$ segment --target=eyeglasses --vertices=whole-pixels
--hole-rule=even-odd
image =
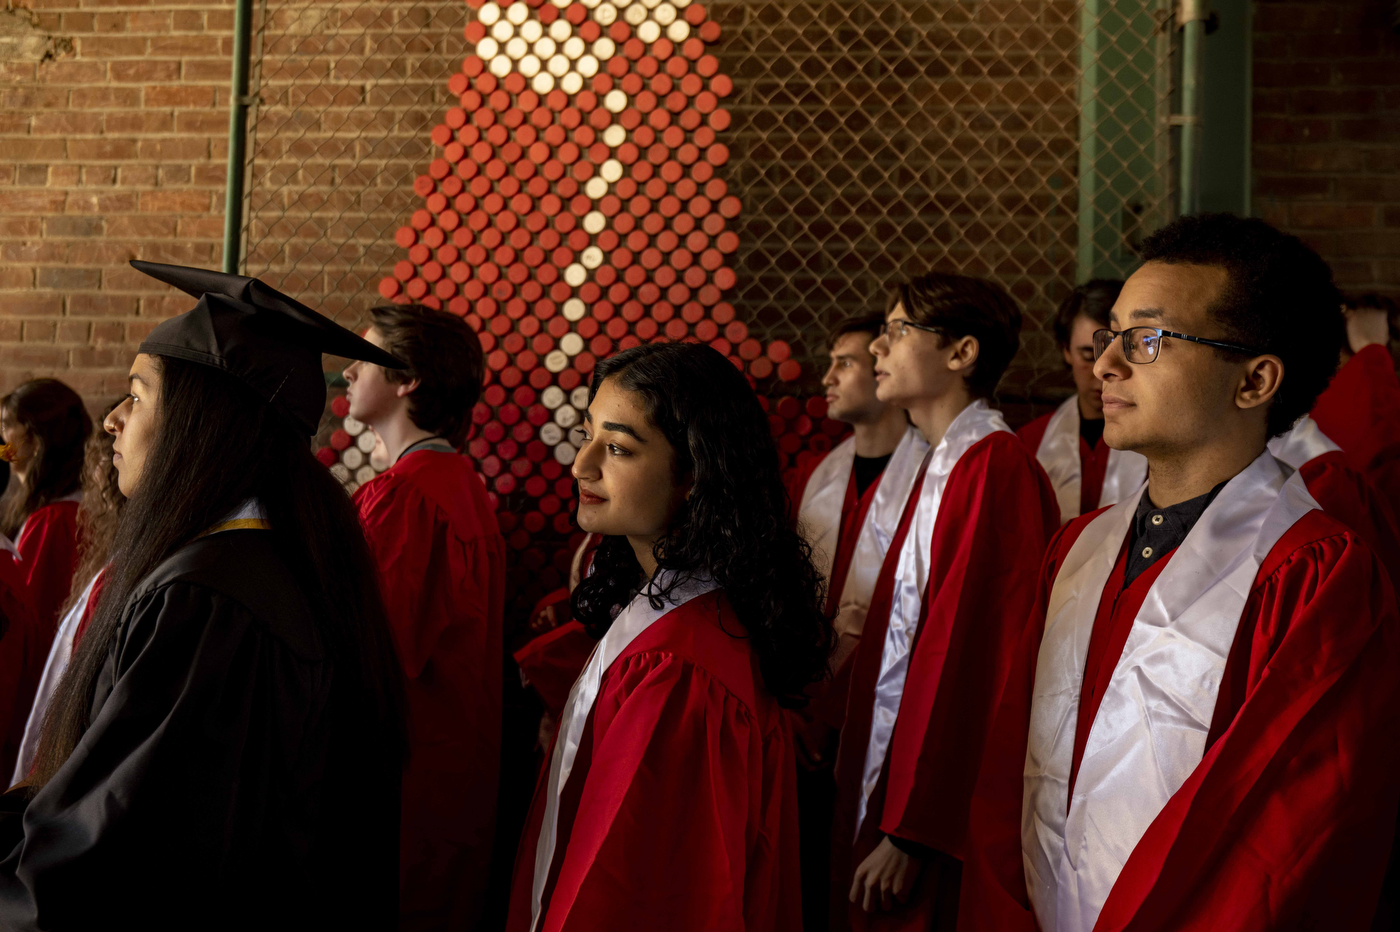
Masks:
[[[914,329],[932,333],[946,334],[946,330],[935,326],[919,324],[907,319],[899,319],[881,324],[879,330],[879,336],[885,336],[890,344],[894,344],[904,337],[909,329]]]
[[[1121,331],[1102,329],[1095,331],[1093,335],[1094,359],[1100,358],[1117,337],[1121,336],[1125,358],[1130,363],[1143,365],[1155,361],[1160,351],[1162,337],[1172,338],[1251,355],[1262,355],[1263,351],[1240,344],[1206,339],[1151,327],[1134,327]]]

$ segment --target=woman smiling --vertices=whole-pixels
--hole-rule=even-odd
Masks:
[[[574,592],[574,615],[601,641],[569,697],[548,769],[542,778],[517,864],[509,930],[579,929],[762,930],[801,928],[793,741],[780,707],[798,705],[805,688],[823,675],[833,637],[822,611],[822,586],[807,545],[792,527],[766,416],[743,376],[719,353],[697,344],[639,346],[597,364],[581,448],[572,468],[580,491],[579,525],[604,537],[589,575]]]

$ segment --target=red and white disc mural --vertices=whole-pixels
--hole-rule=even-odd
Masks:
[[[786,464],[803,449],[827,450],[845,426],[825,419],[825,400],[774,394],[778,384],[797,381],[802,371],[786,342],[757,340],[726,297],[737,281],[730,263],[740,239],[729,226],[743,207],[722,176],[730,154],[723,140],[732,118],[722,104],[734,88],[707,47],[721,32],[699,3],[679,0],[528,0],[507,4],[468,0],[476,15],[463,31],[472,50],[448,84],[459,102],[431,132],[440,153],[413,185],[424,204],[395,235],[406,256],[378,286],[384,300],[416,302],[462,315],[479,334],[488,364],[483,398],[474,411],[468,450],[489,488],[514,558],[509,585],[516,610],[563,583],[577,536],[570,472],[594,361],[643,342],[688,340],[709,343],[748,375],[765,403]],[[320,456],[344,481],[362,482],[371,477],[372,435],[346,416],[345,401],[338,397],[331,407],[345,421]]]

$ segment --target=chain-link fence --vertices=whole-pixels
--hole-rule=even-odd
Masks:
[[[694,338],[727,353],[766,397],[783,456],[827,448],[839,431],[815,393],[830,330],[846,316],[881,308],[891,280],[931,268],[987,276],[1005,284],[1027,311],[1023,347],[1001,387],[1014,421],[1061,397],[1070,387],[1048,326],[1055,306],[1077,280],[1127,271],[1137,239],[1168,216],[1170,200],[1173,28],[1165,0],[858,0],[815,2],[649,0],[365,2],[355,8],[316,0],[264,0],[256,137],[250,161],[247,267],[354,322],[375,301],[419,301],[461,314],[481,335],[489,377],[469,448],[496,499],[503,530],[520,557],[513,571],[523,598],[555,584],[567,563],[573,491],[568,477],[584,384],[596,358],[645,340]],[[348,419],[329,439],[324,457],[349,484],[372,477],[371,437]]]

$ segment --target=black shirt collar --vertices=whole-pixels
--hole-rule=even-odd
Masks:
[[[1207,493],[1164,508],[1155,508],[1146,490],[1141,495],[1134,517],[1124,584],[1128,585],[1159,559],[1179,546],[1226,483],[1222,482]]]

